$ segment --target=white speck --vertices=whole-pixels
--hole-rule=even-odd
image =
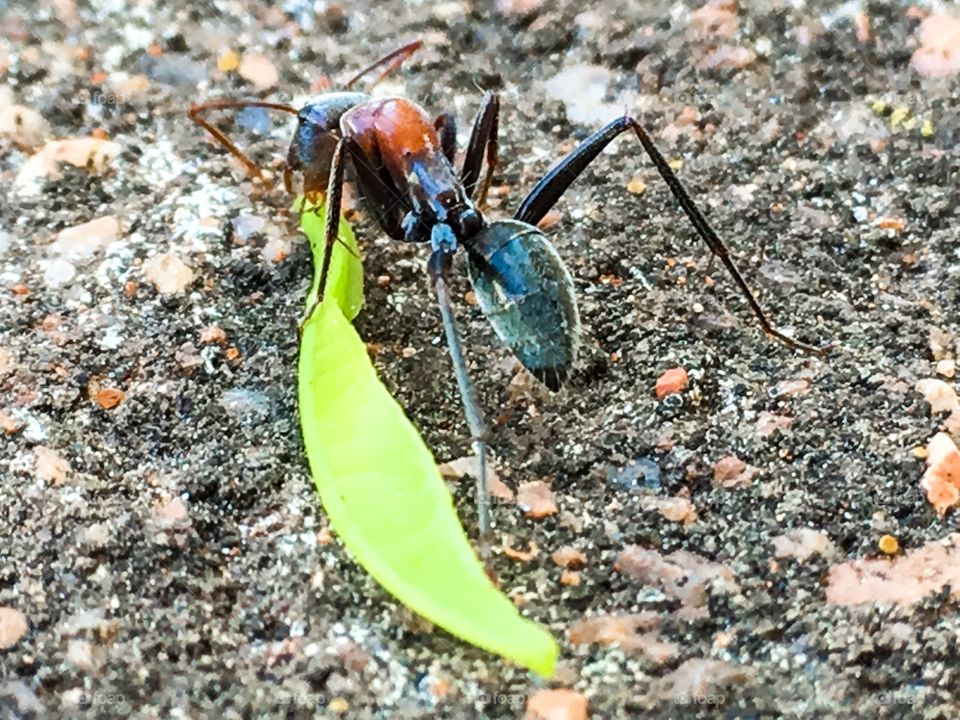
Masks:
[[[115,325],[108,328],[101,339],[99,344],[101,349],[108,350],[115,350],[123,344],[123,340],[120,334],[120,327]]]
[[[48,262],[44,263],[44,280],[48,287],[53,288],[61,287],[71,281],[76,276],[76,269],[73,264],[63,259],[58,258]]]

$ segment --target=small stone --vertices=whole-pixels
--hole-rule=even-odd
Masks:
[[[42,114],[32,109],[19,105],[4,105],[0,109],[0,137],[9,137],[16,144],[24,148],[32,148],[40,146],[50,134],[51,130],[50,126]]]
[[[345,714],[349,709],[349,702],[345,699],[341,697],[336,697],[331,700],[327,707],[332,712],[338,714]]]
[[[25,617],[20,611],[14,608],[4,606],[0,608],[0,650],[5,650],[14,646],[27,632],[29,628]]]
[[[124,394],[121,390],[114,388],[103,388],[98,391],[95,396],[95,402],[103,408],[107,410],[112,409],[119,405],[124,399]]]
[[[642,487],[650,491],[657,492],[661,489],[661,472],[659,464],[655,461],[648,458],[641,458],[631,462],[621,470],[609,465],[606,468],[606,481],[618,489],[633,491]],[[642,486],[640,482],[642,477]]]
[[[663,373],[657,381],[655,388],[656,397],[661,400],[668,395],[681,392],[687,385],[688,381],[688,373],[683,367],[677,367],[668,370]]]
[[[444,478],[459,480],[467,476],[477,478],[479,474],[479,458],[475,454],[455,459],[437,466],[439,471]],[[497,473],[492,460],[488,458],[486,468],[487,482],[491,495],[502,500],[512,501],[515,493],[505,484],[501,481]]]
[[[506,15],[518,17],[525,17],[533,15],[543,7],[545,0],[496,0],[496,7],[499,12]]]
[[[779,559],[790,558],[805,561],[814,555],[829,555],[833,550],[833,544],[825,533],[808,528],[799,528],[773,538],[772,543],[774,547],[774,556]]]
[[[697,65],[698,69],[732,68],[737,69],[743,68],[752,63],[756,56],[754,52],[746,48],[737,46],[727,45],[721,45],[710,53],[702,60]]]
[[[275,264],[280,263],[288,257],[291,251],[291,247],[290,242],[283,238],[270,238],[265,244],[261,252],[261,256],[265,262]]]
[[[243,241],[250,239],[253,235],[262,231],[267,223],[266,219],[260,216],[248,214],[238,216],[234,221],[233,225],[235,237]]]
[[[647,187],[645,183],[640,178],[635,178],[628,183],[627,188],[628,192],[635,194],[640,194],[644,193]]]
[[[189,511],[184,501],[179,497],[173,497],[165,502],[154,505],[153,512],[153,516],[156,523],[161,527],[168,528],[184,524],[189,518]]]
[[[570,546],[565,546],[554,552],[551,557],[555,564],[561,567],[573,570],[581,569],[586,566],[586,556],[579,550]]]
[[[712,468],[714,485],[726,488],[736,488],[749,486],[757,470],[748,466],[745,462],[733,455],[729,455],[717,461]]]
[[[640,498],[640,506],[646,510],[655,510],[667,520],[688,525],[697,520],[697,513],[695,507],[689,499],[681,496],[667,498],[645,495]]]
[[[778,415],[768,411],[761,411],[756,424],[756,432],[761,437],[768,437],[778,431],[783,431],[787,429],[791,426],[793,419],[787,416]]]
[[[5,411],[0,411],[0,430],[2,430],[4,434],[10,435],[16,433],[22,425]]]
[[[570,587],[576,587],[580,585],[581,581],[581,573],[574,571],[565,570],[561,574],[560,581],[562,585]]]
[[[528,549],[525,551],[516,549],[506,543],[502,546],[503,554],[508,558],[522,562],[527,562],[536,558],[539,554],[539,547],[532,540],[528,542]]]
[[[936,373],[949,379],[954,378],[956,373],[956,363],[954,359],[950,358],[938,361],[936,365]]]
[[[266,55],[249,51],[244,54],[238,70],[240,76],[249,82],[259,91],[267,90],[276,86],[279,80],[279,74],[273,62]]]
[[[76,275],[76,269],[74,265],[66,259],[58,258],[45,263],[44,268],[43,276],[45,284],[52,289],[58,288],[63,286],[70,282]]]
[[[947,432],[954,433],[960,432],[960,399],[952,386],[942,380],[929,378],[919,380],[915,387],[916,391],[922,394],[929,405],[933,414],[948,413],[943,425]]]
[[[35,473],[38,478],[44,481],[59,484],[65,480],[70,470],[69,465],[57,452],[50,448],[43,446],[38,446],[34,449],[35,467]]]
[[[910,66],[923,77],[932,78],[948,77],[960,73],[960,18],[946,13],[932,14],[922,22],[920,28],[920,46],[914,52],[910,61]]]
[[[583,695],[570,689],[543,689],[535,692],[528,700],[526,711],[525,720],[588,720],[588,699]]]
[[[883,554],[890,555],[895,555],[899,550],[899,543],[896,537],[888,534],[881,537],[878,542],[878,547]]]
[[[928,500],[940,516],[960,501],[960,452],[950,435],[942,432],[936,434],[930,441],[927,448],[927,469],[921,481],[921,486],[925,491]]]
[[[114,142],[100,138],[71,138],[47,142],[40,150],[29,158],[21,167],[14,182],[14,186],[18,193],[33,194],[39,191],[38,181],[49,179],[56,179],[60,176],[59,167],[60,163],[66,163],[98,173],[104,173],[120,152],[120,146]]]
[[[237,70],[240,66],[241,59],[238,53],[233,50],[227,50],[218,58],[217,67],[222,72],[231,72]]]
[[[67,645],[66,659],[78,668],[88,672],[94,670],[93,649],[89,641],[81,639],[71,639]]]
[[[97,549],[105,547],[109,541],[109,531],[107,526],[102,523],[95,523],[85,528],[81,536],[81,541],[84,546]]]
[[[154,285],[158,292],[165,295],[178,293],[183,291],[193,282],[194,276],[192,269],[176,256],[170,253],[164,253],[150,258],[143,263],[143,269],[144,277]]]
[[[517,504],[528,518],[538,520],[556,513],[558,508],[554,494],[548,485],[542,481],[532,481],[520,485],[517,492]]]
[[[273,413],[273,403],[264,392],[242,388],[234,388],[223,393],[219,404],[231,418],[248,425],[254,425],[266,421]]]
[[[226,332],[220,327],[211,325],[202,329],[200,333],[200,341],[206,344],[225,344],[227,337]]]
[[[79,225],[66,228],[59,232],[56,239],[49,249],[50,256],[56,256],[81,265],[93,259],[99,250],[116,241],[119,236],[120,227],[118,221],[113,216],[104,216]]]

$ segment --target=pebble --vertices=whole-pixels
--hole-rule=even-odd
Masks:
[[[949,379],[955,378],[956,370],[956,363],[954,359],[950,358],[938,361],[936,365],[936,373]]]
[[[920,26],[921,45],[914,52],[910,61],[910,66],[923,77],[932,78],[948,77],[960,73],[960,18],[947,14],[935,14],[925,19]]]
[[[110,537],[107,525],[100,523],[95,523],[84,529],[81,538],[82,544],[90,548],[103,548],[108,544]]]
[[[551,557],[554,563],[563,568],[575,570],[581,569],[586,566],[586,557],[583,552],[571,546],[564,546],[555,551]]]
[[[94,258],[98,251],[116,240],[119,236],[120,227],[118,222],[113,216],[104,216],[82,224],[66,228],[60,231],[48,250],[51,255],[61,257],[75,264],[84,265]]]
[[[930,441],[927,447],[927,469],[921,480],[921,488],[925,491],[928,501],[941,516],[960,501],[960,452],[953,440],[948,434],[942,432],[936,434]]]
[[[933,414],[948,413],[943,425],[944,429],[951,433],[960,432],[960,399],[952,386],[942,380],[931,378],[926,378],[918,381],[915,387],[916,391],[922,394],[929,405]]]
[[[31,195],[39,193],[45,180],[60,177],[59,164],[66,163],[101,174],[108,170],[112,162],[120,154],[120,147],[117,143],[100,138],[91,137],[56,140],[48,142],[36,153],[28,158],[21,167],[14,181],[14,189],[20,195]]]
[[[145,278],[154,285],[158,292],[165,295],[178,293],[183,291],[193,282],[194,276],[193,270],[174,254],[164,253],[150,258],[143,263],[143,273]]]
[[[588,700],[584,695],[569,689],[543,689],[535,692],[528,700],[526,711],[525,720],[588,720]]]
[[[69,464],[54,450],[45,446],[38,446],[34,448],[35,471],[36,476],[43,481],[58,484],[65,480],[69,472]]]
[[[283,238],[270,238],[265,244],[261,252],[261,257],[265,262],[273,264],[280,263],[288,257],[291,251],[291,247],[290,242]]]
[[[272,414],[273,403],[267,395],[259,391],[238,388],[226,391],[222,396],[219,403],[229,416],[238,421],[247,424],[254,424],[267,420]]]
[[[609,464],[606,469],[607,482],[620,489],[631,491],[641,487],[640,479],[643,479],[642,487],[657,493],[661,488],[661,472],[659,464],[655,461],[647,458],[642,458],[630,462],[625,468],[619,470]]]
[[[14,608],[5,606],[0,608],[0,650],[5,650],[14,646],[27,632],[29,628],[25,617],[20,611]]]
[[[528,518],[538,520],[556,513],[558,509],[554,493],[544,481],[533,481],[521,484],[518,488],[516,503]]]
[[[50,125],[42,115],[35,110],[19,105],[8,105],[0,108],[0,137],[10,137],[14,143],[22,147],[30,148],[39,147],[51,133]]]
[[[665,371],[656,382],[655,391],[656,397],[660,400],[669,395],[681,392],[688,385],[688,373],[683,367],[677,367]]]
[[[59,288],[70,282],[76,275],[76,267],[66,259],[58,258],[43,263],[43,275],[44,281],[47,287],[53,289]]]
[[[757,470],[748,466],[745,462],[732,454],[717,461],[712,468],[713,485],[730,489],[749,486]]]
[[[544,84],[545,92],[553,99],[564,103],[568,119],[572,122],[587,125],[596,125],[601,124],[623,113],[624,104],[620,102],[606,102],[606,98],[613,74],[608,68],[597,65],[578,64],[567,66]]]
[[[243,57],[238,70],[240,76],[252,84],[256,90],[264,91],[273,87],[279,82],[279,74],[273,62],[266,55],[249,51],[244,53]]]
[[[479,458],[475,455],[463,457],[438,465],[438,470],[444,478],[460,480],[468,476],[475,478],[479,475]],[[486,469],[487,481],[490,492],[493,497],[508,501],[514,500],[514,492],[499,477],[496,471],[494,462],[488,457]]]
[[[237,217],[233,222],[234,235],[241,240],[245,241],[255,234],[263,230],[267,223],[266,219],[260,216],[248,214],[244,214]]]
[[[503,14],[518,17],[526,17],[534,14],[540,10],[545,3],[545,0],[496,0],[496,7],[499,12]]]
[[[221,328],[217,326],[207,326],[200,331],[200,341],[207,344],[225,344],[227,337],[226,332]]]
[[[151,80],[158,83],[178,87],[193,88],[207,78],[207,71],[203,64],[194,61],[186,55],[174,53],[167,53],[156,56],[144,55],[140,60],[140,70]]]

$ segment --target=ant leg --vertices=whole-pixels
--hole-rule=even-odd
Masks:
[[[379,59],[359,72],[354,76],[345,84],[344,89],[348,90],[366,74],[384,65],[388,65],[373,82],[370,87],[373,87],[381,81],[389,74],[398,68],[405,60],[422,47],[423,40],[417,40],[407,44]]]
[[[297,109],[289,105],[264,101],[242,100],[218,100],[196,105],[191,105],[187,114],[192,121],[203,128],[243,164],[249,176],[256,178],[268,186],[271,184],[258,165],[254,162],[230,140],[228,136],[202,117],[203,114],[212,110],[256,107],[281,111],[297,115]]]
[[[444,112],[435,119],[434,125],[439,134],[442,149],[445,156],[452,165],[455,161],[457,138],[457,128],[456,119],[452,113]]]
[[[445,334],[474,447],[479,459],[479,466],[477,475],[476,496],[480,537],[480,556],[485,562],[488,558],[490,549],[489,496],[486,467],[486,431],[480,408],[469,376],[447,285],[447,279],[452,263],[453,251],[442,247],[433,251],[428,262],[428,268],[435,286]]]
[[[400,220],[401,214],[409,210],[409,204],[387,175],[379,173],[374,169],[375,164],[365,152],[361,144],[354,137],[346,137],[345,141],[352,160],[356,176],[356,182],[367,208],[371,210],[381,228],[388,237],[401,241],[405,236]]]
[[[623,133],[633,130],[646,152],[701,238],[727,269],[765,332],[791,348],[817,354],[825,354],[831,346],[816,347],[797,340],[782,333],[771,324],[731,257],[726,247],[701,212],[642,126],[633,117],[625,116],[615,120],[586,139],[555,167],[534,187],[515,214],[515,219],[534,225],[551,209],[565,191],[610,142]]]
[[[466,152],[461,173],[461,180],[468,195],[476,197],[479,205],[483,206],[498,160],[499,96],[496,92],[486,92],[476,118]],[[486,174],[480,188],[479,193],[475,193],[485,153],[487,164]]]
[[[298,324],[299,331],[316,309],[323,302],[326,283],[334,248],[339,238],[338,234],[344,176],[344,152],[345,142],[340,139],[333,154],[326,200],[326,214],[324,226],[324,251],[319,276],[316,295],[308,299],[307,308],[302,318]]]

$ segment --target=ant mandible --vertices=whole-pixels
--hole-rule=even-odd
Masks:
[[[499,96],[494,92],[486,92],[475,120],[459,176],[455,173],[456,121],[448,112],[432,119],[423,108],[409,99],[394,97],[379,99],[349,89],[370,71],[384,67],[375,84],[423,45],[417,40],[389,54],[352,77],[343,91],[320,94],[299,109],[289,105],[256,100],[222,100],[191,106],[187,114],[241,161],[250,175],[267,182],[261,170],[228,137],[201,116],[205,111],[254,107],[277,110],[297,115],[298,125],[286,159],[283,177],[287,192],[293,192],[293,175],[301,174],[305,199],[326,197],[327,211],[324,229],[326,250],[321,270],[318,302],[322,299],[333,246],[337,239],[345,165],[351,159],[361,197],[385,234],[395,240],[430,243],[429,273],[435,286],[444,330],[473,443],[479,456],[477,491],[481,553],[487,555],[489,535],[485,426],[467,370],[447,283],[454,255],[460,245],[465,248],[467,270],[479,304],[501,341],[510,348],[526,369],[551,390],[558,390],[570,373],[576,358],[580,324],[572,277],[552,244],[537,225],[575,180],[612,140],[632,130],[697,232],[730,273],[765,332],[791,348],[819,354],[827,351],[785,336],[770,323],[723,244],[639,122],[625,114],[588,137],[534,186],[511,220],[488,220],[480,213],[498,160]],[[485,158],[486,172],[480,181]]]

